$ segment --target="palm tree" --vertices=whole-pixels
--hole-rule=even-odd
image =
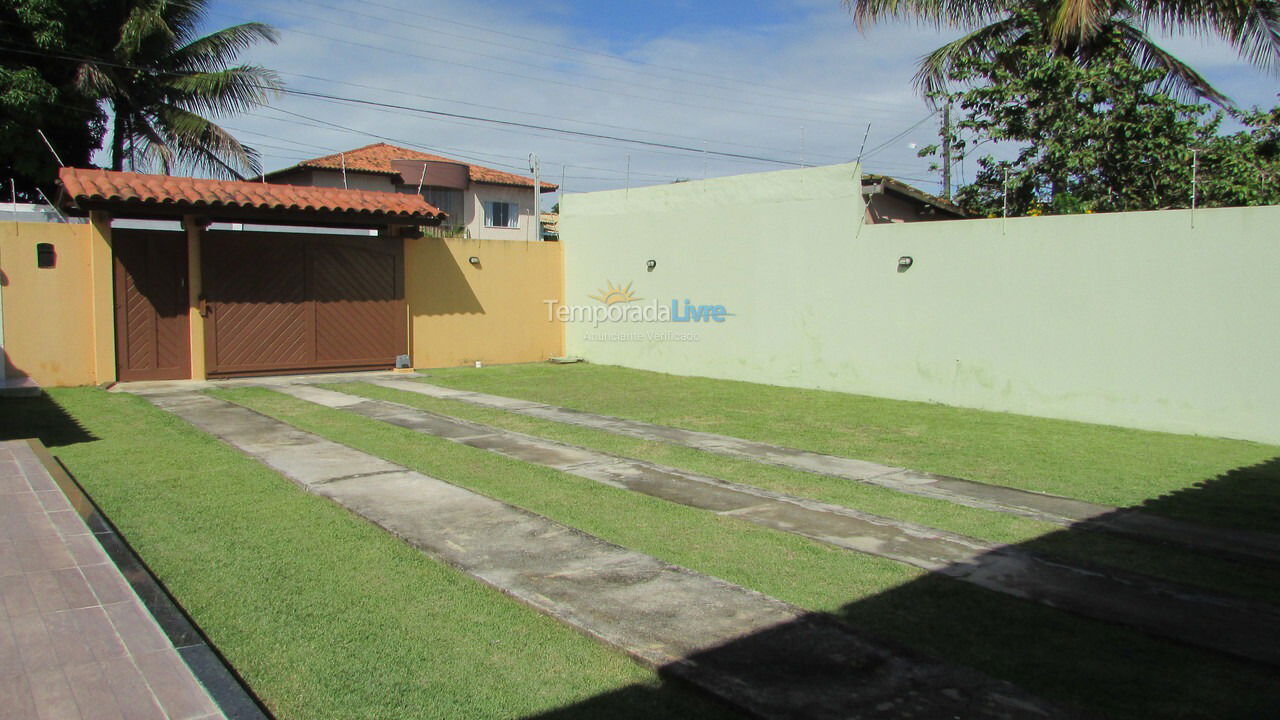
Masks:
[[[1196,71],[1157,45],[1146,32],[1151,26],[1168,31],[1219,36],[1237,49],[1243,58],[1268,71],[1280,70],[1280,0],[937,0],[842,0],[860,27],[882,19],[913,18],[923,23],[961,28],[969,32],[923,57],[914,82],[927,97],[944,89],[951,71],[966,59],[995,60],[1001,48],[1014,43],[1036,43],[1087,65],[1106,45],[1118,43],[1137,67],[1164,71],[1161,89],[1185,97],[1201,97],[1223,105],[1230,101]]]
[[[275,43],[277,35],[272,27],[259,23],[239,24],[201,37],[197,31],[209,0],[124,0],[120,5],[118,42],[111,48],[81,65],[77,80],[81,92],[110,105],[112,111],[111,144],[112,170],[137,167],[157,168],[168,175],[177,166],[205,171],[215,176],[240,178],[262,172],[258,153],[207,118],[259,108],[282,87],[275,73],[258,65],[230,65],[237,54],[262,40]]]

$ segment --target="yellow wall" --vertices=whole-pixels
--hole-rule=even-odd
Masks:
[[[563,264],[560,244],[464,239],[419,238],[406,241],[406,292],[412,323],[412,361],[416,368],[442,367],[472,364],[478,360],[490,364],[540,361],[563,354],[563,325],[549,320],[546,300],[560,300],[563,296]],[[478,257],[479,265],[469,264],[469,257]]]
[[[0,293],[2,297],[6,373],[10,376],[28,376],[43,386],[67,386],[96,383],[94,334],[93,289],[90,225],[84,224],[29,223],[0,222]],[[36,243],[53,243],[57,257],[55,269],[41,269],[36,266]]]

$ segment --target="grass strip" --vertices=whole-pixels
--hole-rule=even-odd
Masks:
[[[1062,532],[1060,526],[998,512],[985,511],[940,500],[905,494],[876,486],[718,455],[677,445],[649,441],[583,427],[363,383],[339,383],[320,387],[373,399],[400,403],[416,408],[622,456],[670,466],[799,497],[813,499],[996,542],[1015,544],[1067,559],[1119,567],[1159,577],[1280,604],[1280,569],[1223,561],[1212,556],[1179,548],[1156,545],[1104,533]]]
[[[523,508],[629,548],[763,592],[813,610],[832,613],[870,634],[886,637],[1009,680],[1046,697],[1118,718],[1255,718],[1280,704],[1280,691],[1269,668],[1175,645],[1121,628],[1087,620],[943,578],[932,577],[891,561],[841,550],[725,517],[643,496],[262,389],[243,387],[214,393],[311,432]]]
[[[0,399],[0,438],[41,436],[278,718],[462,718],[732,717],[730,713],[678,685],[666,683],[631,660],[428,557],[327,500],[306,493],[270,469],[136,397],[81,388],[49,390],[51,399]]]
[[[842,393],[665,374],[611,366],[530,364],[430,370],[427,381],[444,386],[508,396],[649,422],[711,432],[1119,506],[1141,506],[1171,516],[1228,526],[1280,531],[1280,447],[1253,442],[1155,432]]]

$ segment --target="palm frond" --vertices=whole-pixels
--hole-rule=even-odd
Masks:
[[[275,72],[257,65],[242,65],[213,72],[202,72],[177,75],[166,81],[170,103],[192,112],[213,115],[230,114],[255,109],[267,103],[283,86]]]
[[[247,175],[261,174],[260,154],[256,150],[241,143],[227,131],[208,119],[177,106],[165,105],[158,111],[158,124],[162,133],[168,137],[171,145],[180,162],[194,166],[218,176],[242,179]]]
[[[173,38],[174,35],[164,14],[165,8],[168,4],[167,0],[135,0],[130,6],[121,28],[116,48],[117,55],[122,59],[128,59],[135,56],[145,42],[158,36],[164,38]]]
[[[1161,70],[1165,73],[1159,84],[1159,89],[1167,94],[1186,100],[1203,98],[1219,105],[1231,105],[1230,99],[1211,85],[1202,75],[1158,45],[1141,29],[1127,22],[1117,22],[1112,25],[1118,33],[1127,53],[1134,64],[1143,69]]]
[[[133,152],[141,156],[143,168],[149,169],[159,167],[163,174],[168,175],[172,173],[176,153],[162,133],[154,127],[150,118],[136,118],[130,125],[133,137]]]
[[[1112,0],[1056,0],[1049,21],[1050,38],[1056,46],[1066,46],[1075,45],[1094,37],[1104,25],[1113,17],[1116,3]]]
[[[278,31],[266,24],[253,22],[228,27],[192,41],[177,50],[165,59],[166,69],[179,72],[189,71],[206,72],[218,70],[234,59],[239,53],[253,46],[256,42],[264,40],[275,44],[278,40]]]
[[[842,0],[842,4],[849,10],[857,26],[861,28],[878,21],[905,19],[914,20],[921,24],[937,26],[971,27],[991,22],[1019,4],[1013,0],[979,0],[967,2],[963,0]]]
[[[1208,2],[1193,0],[1135,0],[1133,4],[1138,17],[1146,24],[1153,25],[1170,32],[1183,32],[1198,36],[1218,35],[1234,46],[1245,60],[1265,70],[1272,72],[1280,71],[1280,0],[1243,0]]]
[[[929,53],[922,58],[913,80],[914,86],[928,99],[945,90],[953,72],[961,61],[968,59],[993,59],[1001,49],[1018,37],[1024,31],[1021,24],[1017,19],[1010,18],[995,22],[972,32]]]
[[[168,24],[172,31],[177,44],[186,44],[195,38],[207,13],[209,4],[208,0],[159,0],[165,5],[164,12]]]
[[[121,86],[117,81],[110,69],[93,62],[87,62],[78,67],[75,83],[77,90],[89,98],[98,99],[108,98],[118,93]]]

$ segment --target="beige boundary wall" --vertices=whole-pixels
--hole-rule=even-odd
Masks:
[[[424,368],[466,365],[475,363],[494,364],[544,361],[563,354],[563,332],[561,323],[548,322],[546,301],[560,298],[563,291],[563,263],[560,243],[423,238],[406,241],[406,292],[412,319],[412,359],[415,367]],[[468,261],[475,256],[477,265]]]
[[[561,297],[563,284],[562,252],[558,243],[423,238],[406,241],[407,328],[413,364],[422,368],[472,364],[478,360],[487,364],[535,362],[564,354],[562,324],[548,322],[546,300]],[[29,377],[46,387],[100,384],[115,381],[115,335],[109,226],[99,223],[0,223],[0,306],[7,377]],[[191,281],[192,313],[192,376],[204,377],[203,321],[196,309],[200,283]],[[58,258],[55,269],[36,268],[36,244],[53,243]],[[198,236],[188,238],[191,255],[190,277],[200,278]],[[481,260],[476,266],[468,262],[471,256]]]
[[[7,377],[29,377],[42,385],[84,385],[96,382],[96,360],[93,303],[94,287],[90,236],[92,228],[87,224],[33,223],[0,223],[0,305],[2,309],[6,373]],[[52,243],[56,256],[56,267],[37,268],[37,247],[38,243]]]
[[[632,283],[633,305],[723,305],[723,322],[569,322],[565,349],[590,361],[666,372],[815,388],[1159,430],[1280,442],[1280,207],[1250,208],[860,226],[863,210],[857,166],[842,165],[565,197],[560,221],[566,271],[566,304],[596,306],[602,289]],[[902,257],[912,258],[911,268],[898,272]]]

